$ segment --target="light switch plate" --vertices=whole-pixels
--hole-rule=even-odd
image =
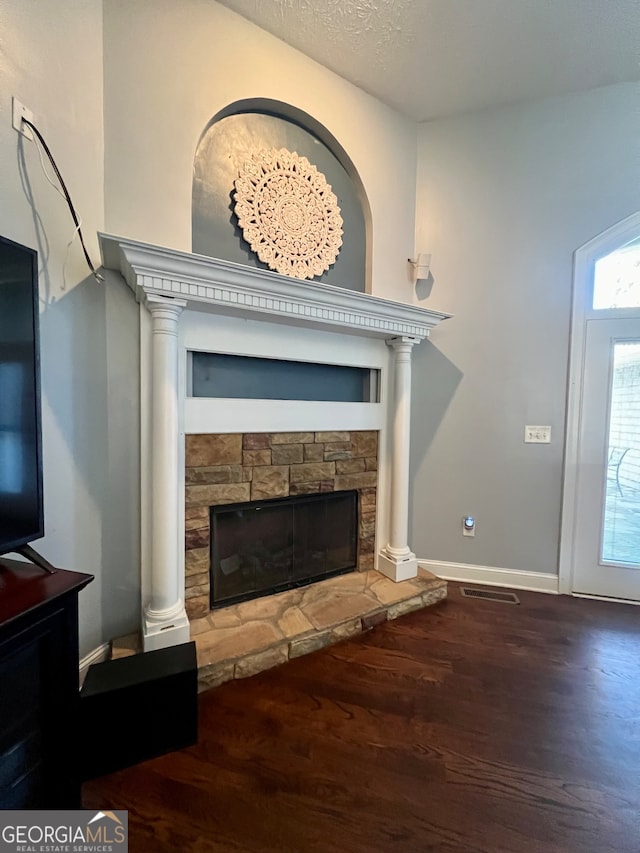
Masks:
[[[551,426],[545,425],[525,425],[524,443],[551,443]]]

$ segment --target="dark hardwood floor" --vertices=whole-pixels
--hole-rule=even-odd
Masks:
[[[130,851],[221,853],[340,853],[385,851],[455,853],[634,853],[640,852],[640,607],[520,592],[521,606],[467,599],[451,583],[448,602],[383,625],[364,635],[244,681],[231,682],[200,696],[200,740],[197,746],[85,784],[85,807],[129,809]]]

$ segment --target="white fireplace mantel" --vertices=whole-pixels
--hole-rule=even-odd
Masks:
[[[99,234],[103,267],[120,272],[148,313],[147,338],[141,340],[141,388],[141,436],[144,462],[141,467],[142,507],[143,575],[150,580],[143,592],[142,628],[145,651],[184,642],[189,639],[189,625],[184,604],[184,550],[180,543],[180,493],[185,481],[180,452],[181,395],[179,325],[184,311],[237,316],[274,323],[274,335],[280,333],[275,324],[311,328],[345,335],[384,339],[392,351],[390,369],[394,393],[385,402],[385,417],[391,431],[388,491],[385,502],[389,509],[389,539],[378,551],[377,569],[397,582],[417,575],[419,565],[408,543],[409,460],[409,433],[411,398],[411,356],[413,347],[429,335],[430,330],[449,315],[342,288],[301,280],[213,258],[186,253],[116,237]],[[326,428],[341,429],[339,422]]]
[[[311,325],[338,332],[375,337],[409,336],[421,340],[429,335],[430,330],[449,315],[363,293],[315,282],[295,279],[266,270],[253,268],[214,258],[187,253],[99,233],[104,268],[120,271],[140,302],[147,295],[171,297],[185,301],[188,310],[213,311],[244,316],[255,314],[257,319],[285,322],[291,325]]]

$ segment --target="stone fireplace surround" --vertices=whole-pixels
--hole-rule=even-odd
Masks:
[[[185,484],[187,467],[185,463],[185,437],[218,434],[281,434],[287,432],[314,433],[314,445],[319,432],[373,432],[379,436],[375,568],[394,582],[418,578],[418,562],[408,543],[409,449],[412,350],[447,315],[366,294],[308,281],[300,281],[262,270],[101,234],[100,239],[103,267],[120,272],[140,303],[141,535],[141,616],[144,651],[188,641],[191,631],[185,605],[185,493],[197,483]],[[373,366],[381,371],[381,401],[377,404],[282,403],[277,401],[190,400],[188,389],[188,352],[192,350],[263,356],[277,352],[279,357],[356,366]]]
[[[190,621],[207,615],[210,608],[210,506],[345,490],[358,490],[358,571],[374,569],[377,476],[378,460],[378,433],[373,431],[332,431],[323,432],[219,434],[186,435],[185,468],[185,607]]]

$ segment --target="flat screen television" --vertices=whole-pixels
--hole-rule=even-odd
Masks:
[[[29,552],[27,543],[44,535],[42,472],[39,338],[38,267],[36,251],[0,236],[0,555],[16,551]]]

